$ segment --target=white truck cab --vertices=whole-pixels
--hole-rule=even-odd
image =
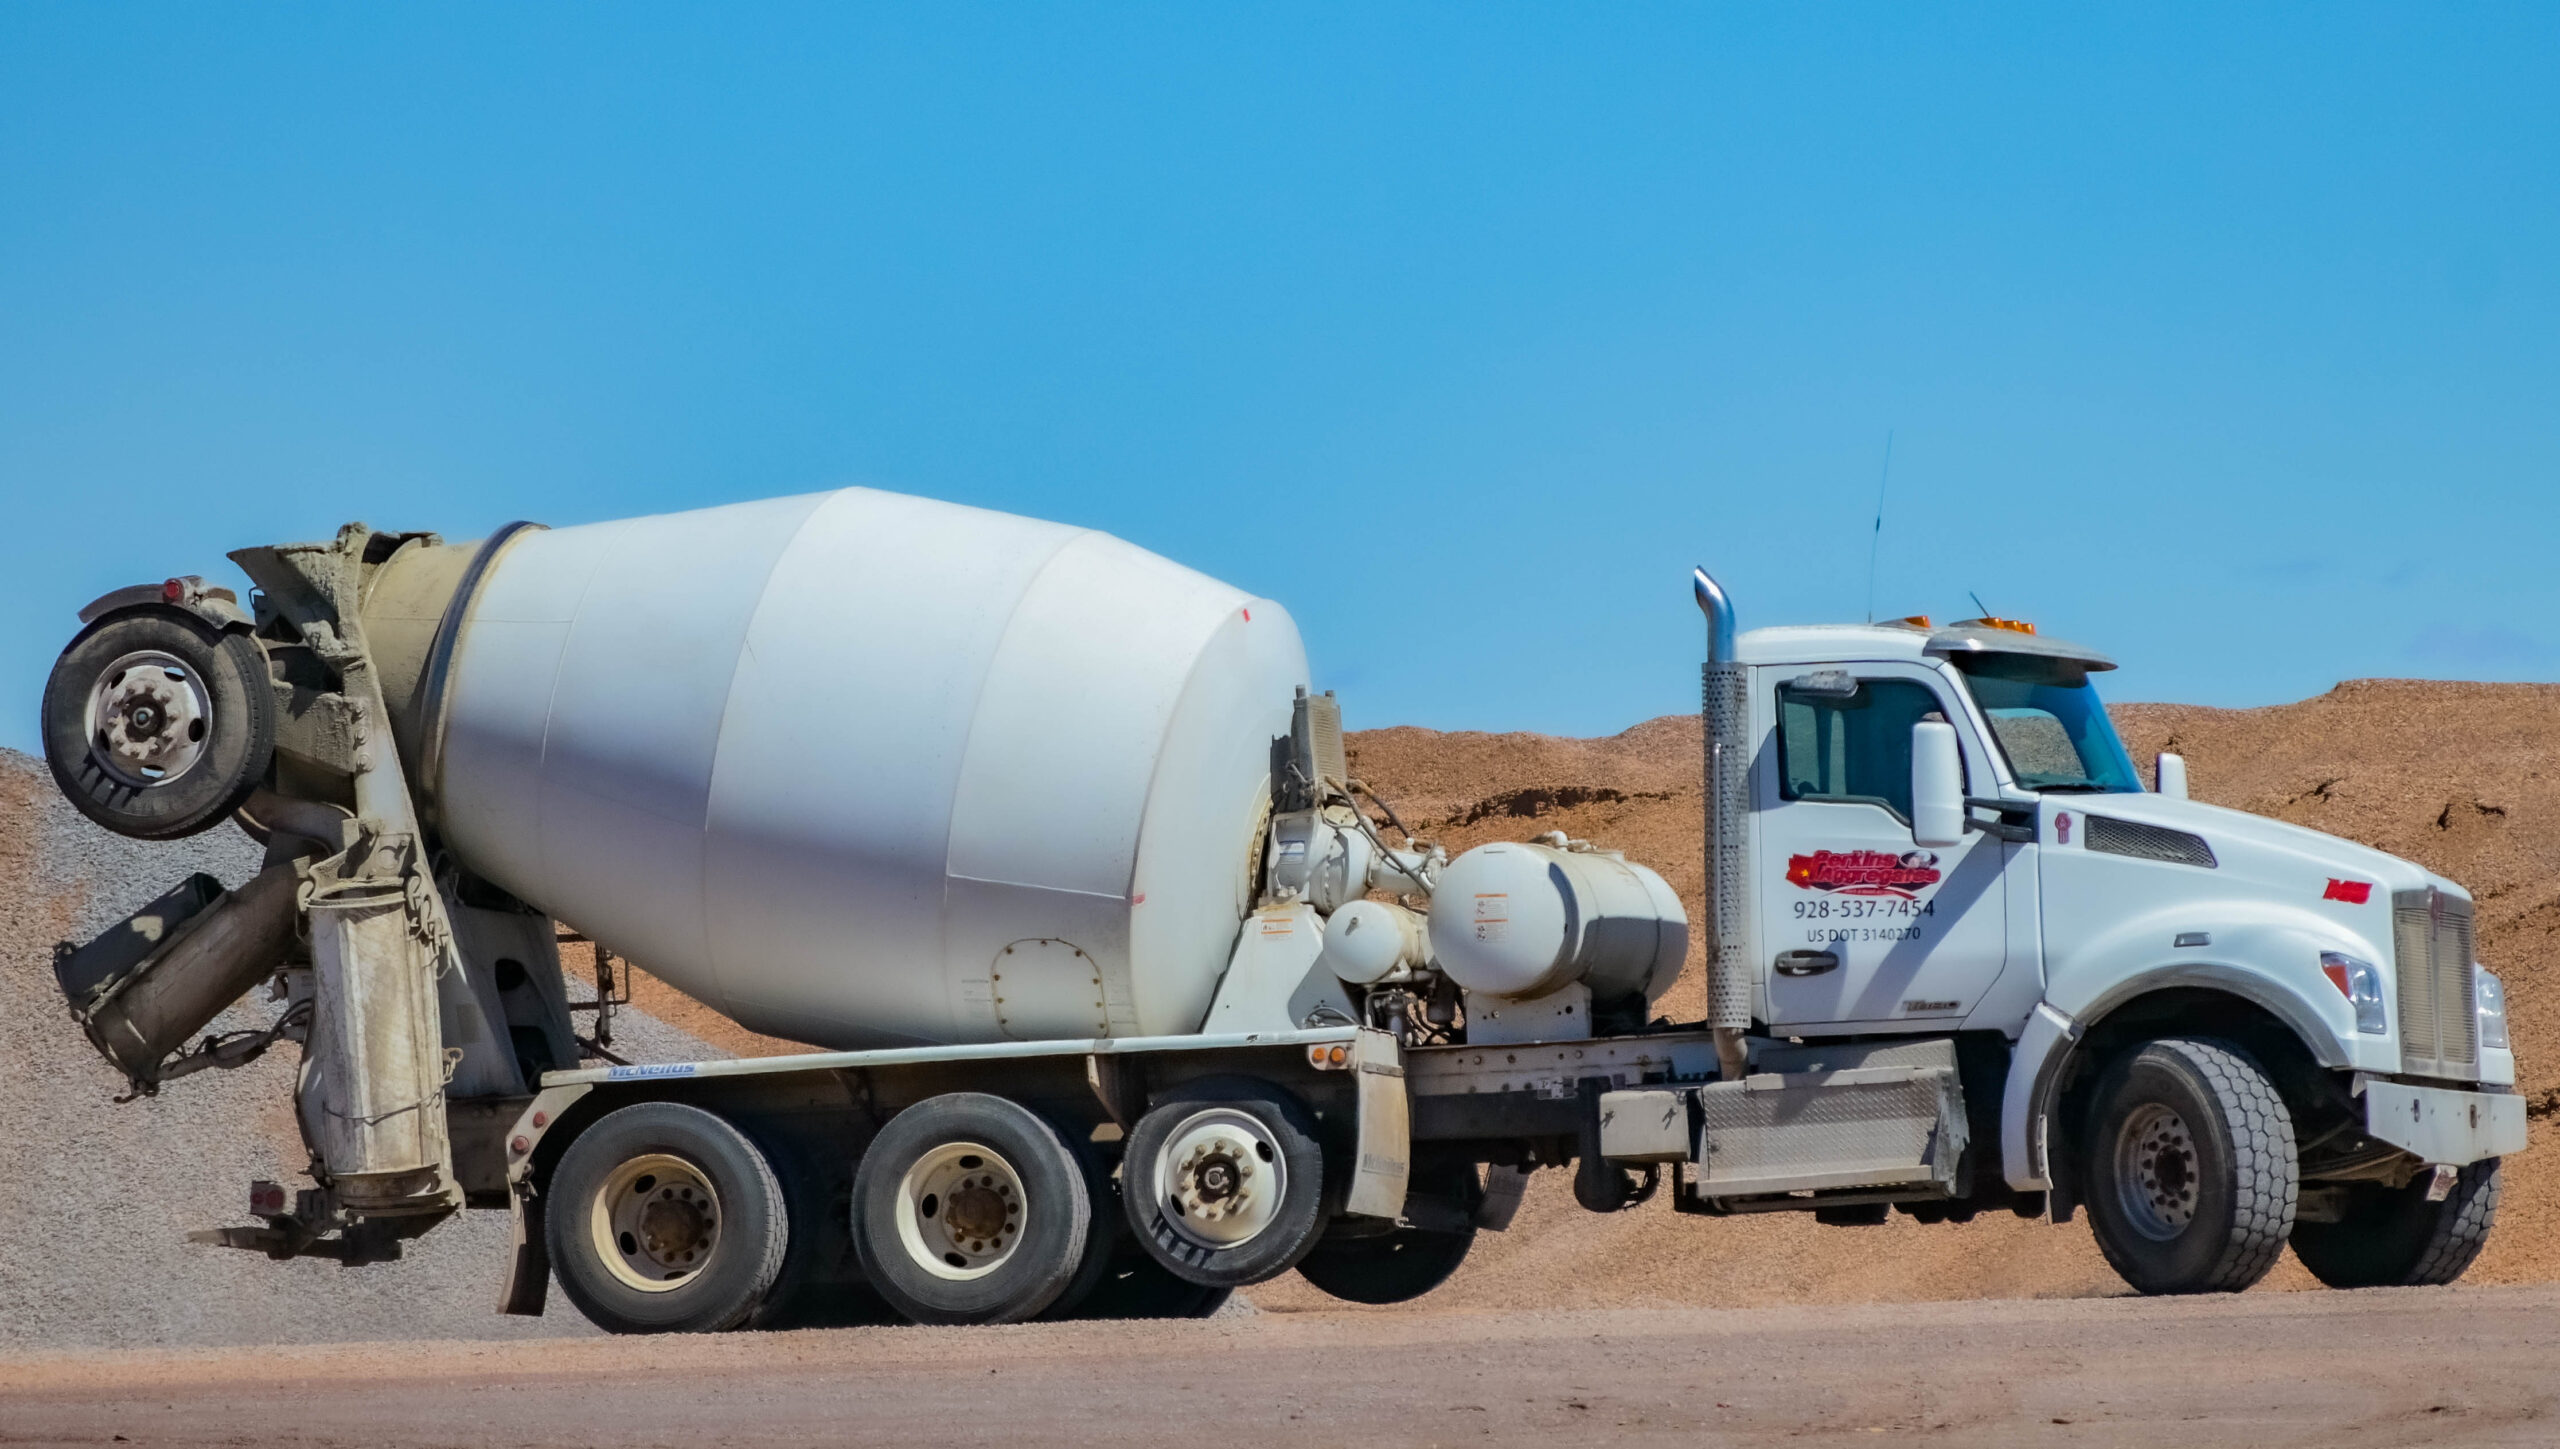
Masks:
[[[2523,1146],[2525,1121],[2497,978],[2473,960],[2470,896],[2417,864],[2314,831],[2185,798],[2184,762],[2166,755],[2148,789],[2090,682],[2114,662],[2010,619],[1767,628],[1727,637],[1731,608],[1702,570],[1697,591],[1711,623],[1708,706],[1712,894],[1714,910],[1716,1024],[1734,1046],[1945,1036],[1980,1044],[1963,1083],[1977,1127],[1997,1126],[1998,1177],[2015,1193],[2050,1192],[2060,1213],[2088,1204],[2110,1258],[2139,1287],[2171,1291],[2254,1281],[2285,1236],[2247,1230],[2249,1213],[2282,1207],[2303,1258],[2330,1282],[2433,1281],[2475,1252],[2495,1202],[2495,1158]],[[2178,1243],[2206,1217],[2224,1222],[2211,1251]]]

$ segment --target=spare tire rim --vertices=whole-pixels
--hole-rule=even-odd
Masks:
[[[1178,1235],[1198,1246],[1215,1251],[1239,1246],[1262,1234],[1277,1217],[1288,1186],[1284,1157],[1268,1126],[1251,1114],[1234,1108],[1212,1108],[1185,1119],[1174,1128],[1158,1153],[1156,1177],[1167,1221]]]
[[[191,666],[164,651],[146,650],[123,655],[102,670],[88,700],[84,722],[91,753],[103,769],[124,784],[140,790],[166,784],[186,774],[204,757],[212,738],[212,704],[203,680]]]
[[[1021,1174],[1001,1153],[976,1142],[952,1142],[937,1147],[918,1158],[901,1179],[896,1216],[899,1241],[916,1264],[941,1279],[963,1281],[984,1277],[1010,1260],[1021,1242],[1028,1200]]]
[[[702,1170],[684,1159],[666,1154],[646,1154],[625,1161],[609,1175],[593,1202],[589,1216],[597,1254],[621,1283],[644,1292],[665,1292],[684,1286],[711,1261],[719,1242],[722,1214],[716,1189]]]
[[[2193,1220],[2200,1200],[2201,1172],[2194,1136],[2180,1114],[2167,1106],[2151,1102],[2129,1113],[2117,1137],[2116,1174],[2119,1202],[2130,1225],[2148,1239],[2165,1242],[2177,1238]]]

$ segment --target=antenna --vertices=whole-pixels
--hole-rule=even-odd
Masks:
[[[1873,624],[1875,616],[1875,589],[1886,489],[1889,479],[1894,437],[1893,431],[1889,429],[1882,474],[1880,480],[1873,532],[1871,538],[1871,550],[1867,597],[1866,623]]]
[[[1968,591],[1968,596],[1972,601],[1977,609],[1978,617],[1987,618],[1991,616],[1990,612],[1979,597],[1978,592]]]

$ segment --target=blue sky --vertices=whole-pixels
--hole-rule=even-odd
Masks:
[[[228,575],[227,548],[325,534],[347,518],[469,537],[516,516],[560,524],[861,482],[1098,526],[1287,603],[1352,722],[1601,733],[1694,704],[1698,629],[1684,574],[1702,560],[1727,578],[1748,625],[1861,617],[1885,441],[1894,449],[1875,591],[1880,612],[2013,613],[2118,654],[2115,696],[2244,705],[2302,698],[2349,676],[2560,679],[2560,85],[2560,10],[2547,7],[1029,7],[43,7],[0,8],[0,738],[30,749],[43,676],[90,596],[181,571]]]

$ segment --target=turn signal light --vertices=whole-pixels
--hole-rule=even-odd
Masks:
[[[1327,1045],[1319,1044],[1308,1047],[1309,1064],[1320,1070],[1340,1070],[1348,1066],[1349,1046],[1341,1044]]]
[[[2359,1034],[2381,1035],[2388,1031],[2379,969],[2371,963],[2337,952],[2322,952],[2319,959],[2321,972],[2348,999],[2354,1010]]]

